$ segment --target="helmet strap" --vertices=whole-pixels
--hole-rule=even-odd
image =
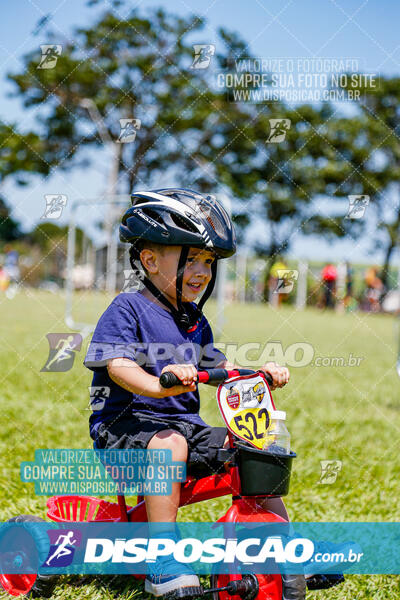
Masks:
[[[179,317],[181,316],[179,312],[173,305],[162,293],[151,281],[148,277],[144,276],[143,283],[150,292],[165,306],[169,309],[173,316],[176,321],[179,322]]]
[[[185,309],[184,305],[182,301],[182,297],[183,277],[189,251],[189,246],[182,246],[177,268],[176,287],[176,293],[177,307],[179,315],[180,315],[179,320],[183,327],[189,328],[192,325],[191,320]]]
[[[188,303],[186,307],[182,300],[183,277],[189,251],[189,246],[183,246],[180,255],[177,269],[176,286],[177,308],[173,305],[151,281],[146,275],[143,279],[143,283],[150,292],[163,304],[168,308],[177,324],[187,331],[193,328],[202,317],[202,308],[211,295],[215,285],[217,269],[217,259],[212,264],[212,277],[196,309]],[[135,257],[131,253],[130,260],[133,270],[135,268],[134,261]]]
[[[217,271],[217,259],[215,259],[211,265],[212,275],[211,279],[204,293],[199,302],[197,307],[201,314],[204,305],[211,295],[215,286]]]
[[[168,300],[147,276],[144,276],[143,283],[145,286],[153,295],[158,300],[168,308],[178,325],[187,330],[191,328],[196,323],[198,319],[194,319],[194,315],[189,316],[182,301],[182,291],[183,275],[189,250],[189,247],[182,247],[182,249],[178,264],[177,271],[176,286],[177,284],[177,308]],[[140,260],[134,252],[130,252],[130,261],[132,269],[136,269],[135,260],[140,262]]]

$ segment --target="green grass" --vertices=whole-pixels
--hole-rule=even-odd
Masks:
[[[301,521],[397,521],[398,517],[400,457],[398,452],[400,423],[399,381],[395,371],[397,341],[393,318],[381,315],[324,313],[311,309],[299,313],[286,306],[277,312],[263,305],[227,306],[225,330],[221,341],[242,343],[249,342],[281,341],[284,348],[293,343],[305,341],[313,345],[315,356],[362,357],[360,367],[304,367],[291,369],[291,381],[285,389],[275,393],[275,400],[279,408],[287,411],[288,425],[292,435],[292,445],[298,456],[294,464],[290,494],[286,500],[291,519]],[[63,297],[41,292],[21,293],[11,300],[0,296],[1,338],[1,388],[2,425],[0,439],[0,508],[2,521],[21,513],[29,513],[44,517],[45,497],[34,497],[33,485],[20,483],[19,462],[33,459],[35,448],[87,448],[91,446],[88,434],[88,389],[92,374],[82,366],[87,340],[68,373],[40,373],[48,354],[47,332],[67,332],[63,319]],[[126,577],[81,578],[71,577],[58,586],[55,597],[74,599],[143,598],[142,585]],[[351,576],[339,589],[310,594],[310,597],[354,600],[400,598],[399,578],[394,576]],[[183,508],[179,520],[215,520],[230,505],[227,498]],[[74,312],[79,320],[95,322],[109,301],[104,295],[77,295]],[[211,425],[221,424],[213,389],[204,387],[202,391],[202,416]],[[344,464],[334,485],[320,485],[320,460],[339,459]],[[211,304],[208,315],[213,323],[215,307]]]

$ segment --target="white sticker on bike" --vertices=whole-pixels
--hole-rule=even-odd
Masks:
[[[267,382],[263,373],[257,373],[253,375],[240,376],[229,379],[219,386],[217,390],[217,400],[223,418],[229,430],[236,436],[257,448],[262,449],[265,436],[270,420],[270,411],[275,409],[270,391]]]

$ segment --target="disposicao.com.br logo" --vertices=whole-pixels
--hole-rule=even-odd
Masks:
[[[96,538],[91,538],[87,540],[84,558],[85,563],[131,563],[155,562],[158,558],[170,555],[178,562],[183,563],[230,564],[240,562],[247,564],[261,564],[271,559],[280,564],[287,562],[297,564],[307,562],[314,555],[314,544],[311,540],[304,538],[292,538],[285,544],[283,539],[279,536],[270,536],[266,538],[247,538],[242,540],[220,537],[210,538],[203,541],[196,538],[184,538],[176,540],[169,538],[120,538],[116,539]]]
[[[400,551],[398,543],[400,532],[400,523],[291,523],[230,523],[177,523],[172,532],[168,523],[149,524],[144,522],[130,522],[50,523],[42,522],[7,523],[0,525],[0,558],[7,563],[7,573],[25,573],[29,572],[47,574],[145,574],[151,564],[166,557],[179,568],[188,563],[197,574],[232,573],[239,569],[242,573],[271,574],[305,572],[315,573],[322,572],[341,573],[345,570],[354,574],[400,573]],[[18,562],[14,560],[16,551],[22,551],[26,560]],[[381,542],[377,554],[377,539]]]

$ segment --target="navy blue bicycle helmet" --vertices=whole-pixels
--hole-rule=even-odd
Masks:
[[[217,260],[212,263],[212,277],[195,311],[190,303],[182,303],[182,282],[185,265],[190,247],[202,248],[214,252],[217,258],[225,258],[234,254],[236,250],[235,234],[232,222],[228,214],[212,195],[202,194],[191,190],[175,188],[136,192],[131,197],[132,205],[123,216],[119,231],[121,241],[131,244],[130,254],[132,268],[135,268],[134,262],[139,260],[140,248],[140,241],[147,241],[164,245],[183,246],[178,264],[176,285],[177,295],[177,310],[146,276],[143,282],[147,289],[169,309],[180,326],[187,329],[194,327],[201,317],[204,304],[211,294],[216,281]]]

